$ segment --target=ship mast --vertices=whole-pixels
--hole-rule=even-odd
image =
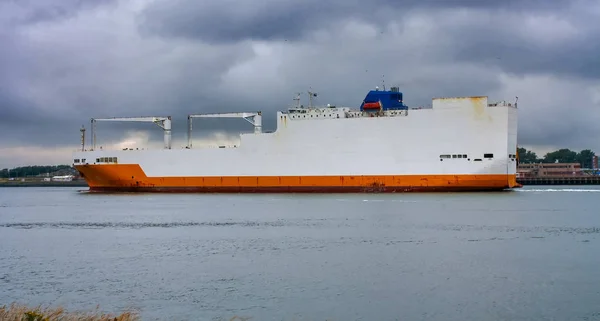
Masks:
[[[85,151],[85,132],[86,130],[83,124],[80,130],[81,134],[81,150],[82,152]]]
[[[316,92],[312,92],[312,87],[311,90],[306,91],[308,92],[309,100],[309,108],[312,108],[313,98],[313,97],[317,97],[317,93]]]

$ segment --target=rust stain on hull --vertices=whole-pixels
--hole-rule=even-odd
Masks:
[[[487,101],[487,97],[472,97],[468,99],[470,104],[472,108],[472,111],[475,116],[475,119],[480,120],[485,118],[486,114]],[[488,118],[489,120],[489,115]]]

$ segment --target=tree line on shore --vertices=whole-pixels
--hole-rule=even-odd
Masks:
[[[557,162],[562,163],[579,163],[582,168],[592,168],[594,153],[591,149],[585,149],[578,152],[565,148],[547,153],[542,157],[538,157],[535,152],[527,150],[524,148],[518,148],[519,161],[521,164],[526,163],[553,163]]]
[[[51,174],[58,171],[65,170],[69,170],[73,168],[72,166],[68,165],[57,165],[53,166],[28,166],[18,167],[10,169],[6,168],[0,171],[0,178],[19,177],[25,177],[43,175],[47,174]]]

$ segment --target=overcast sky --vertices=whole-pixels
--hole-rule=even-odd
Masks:
[[[528,0],[373,0],[369,1],[343,0],[318,1],[314,0],[128,0],[52,0],[26,1],[4,0],[0,5],[0,168],[31,164],[70,163],[71,151],[79,147],[79,128],[84,125],[89,128],[89,117],[172,115],[174,147],[185,144],[187,114],[199,112],[248,111],[261,110],[266,113],[265,129],[273,128],[274,112],[293,103],[295,92],[318,91],[318,103],[358,106],[367,91],[382,83],[400,86],[408,105],[430,105],[432,97],[447,96],[486,95],[495,100],[519,98],[519,145],[544,153],[555,148],[592,149],[600,154],[600,1]],[[161,130],[151,124],[98,124],[98,144],[137,143],[157,139],[162,144]],[[205,135],[200,129],[237,128],[251,133],[252,127],[241,119],[214,122],[197,122],[197,137]]]

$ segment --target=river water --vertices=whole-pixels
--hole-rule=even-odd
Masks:
[[[236,315],[258,320],[600,320],[600,186],[554,187],[534,186],[515,191],[499,193],[360,195],[254,195],[142,194],[100,195],[81,192],[79,188],[0,188],[0,305],[18,302],[34,305],[60,305],[70,309],[94,309],[97,305],[109,313],[131,308],[139,311],[144,320],[229,320]]]

